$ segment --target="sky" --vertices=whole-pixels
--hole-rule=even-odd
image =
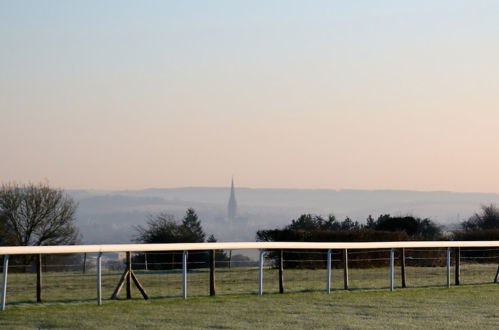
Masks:
[[[499,192],[499,2],[478,0],[366,1],[190,1],[21,1],[0,0],[0,182],[45,182],[67,189],[132,189],[192,186],[228,186],[233,175],[237,186],[261,188],[438,190],[472,192]]]

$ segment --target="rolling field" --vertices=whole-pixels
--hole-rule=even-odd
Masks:
[[[264,286],[264,297],[257,296],[257,269],[251,268],[217,269],[217,297],[209,297],[209,274],[207,270],[191,271],[188,276],[188,300],[181,299],[181,272],[151,272],[138,271],[137,275],[152,299],[144,301],[134,287],[132,300],[125,300],[123,291],[118,300],[108,300],[122,273],[106,271],[103,275],[103,306],[96,306],[95,273],[48,272],[44,274],[43,304],[35,304],[35,274],[10,273],[6,311],[0,313],[0,328],[11,329],[42,328],[83,328],[87,329],[108,328],[256,328],[379,328],[383,327],[402,328],[499,328],[499,286],[491,284],[497,264],[462,264],[462,286],[443,289],[446,283],[446,272],[444,267],[407,267],[407,288],[388,292],[388,268],[350,269],[350,291],[343,290],[342,269],[333,269],[333,293],[325,294],[325,270],[285,270],[284,275],[285,294],[278,294],[277,270],[265,269]],[[396,273],[396,285],[399,281],[400,273]]]

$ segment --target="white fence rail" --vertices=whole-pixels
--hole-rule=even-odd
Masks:
[[[357,243],[347,242],[326,243],[304,242],[237,242],[152,244],[129,244],[95,245],[49,246],[32,246],[0,247],[0,255],[3,259],[2,293],[0,303],[0,310],[4,310],[6,305],[9,263],[9,256],[14,255],[72,254],[77,253],[96,253],[96,295],[98,304],[102,304],[102,275],[101,258],[103,253],[116,252],[128,252],[128,259],[131,252],[182,252],[182,296],[187,299],[187,259],[188,251],[242,250],[260,250],[258,261],[258,294],[263,295],[264,251],[269,250],[326,250],[327,254],[325,284],[326,292],[331,292],[331,250],[340,250],[345,251],[350,250],[368,249],[375,250],[389,249],[389,272],[388,276],[390,290],[394,290],[395,249],[413,249],[446,248],[446,283],[449,288],[451,284],[451,248],[499,248],[499,241],[401,241],[399,242],[361,242]],[[128,281],[135,279],[129,262],[128,267],[129,275],[125,272],[120,283],[124,281],[125,276],[129,276]],[[347,283],[348,272],[344,281]]]
[[[320,242],[226,242],[204,243],[179,243],[157,244],[128,244],[82,245],[50,246],[20,246],[0,247],[0,255],[41,254],[93,253],[118,252],[177,251],[204,250],[241,250],[252,249],[256,250],[265,249],[320,249],[324,250],[331,249],[375,249],[398,248],[427,248],[468,247],[499,247],[499,241],[398,241],[394,242],[334,242],[328,243]]]

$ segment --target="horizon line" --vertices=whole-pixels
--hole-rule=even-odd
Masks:
[[[239,186],[235,185],[234,188],[238,190],[240,189],[251,190],[285,190],[308,191],[333,191],[337,192],[350,191],[377,192],[404,192],[427,193],[445,193],[468,194],[480,194],[499,195],[499,192],[464,191],[438,190],[427,190],[407,189],[385,188],[373,189],[351,188],[342,188],[338,189],[332,188],[284,188],[262,187],[253,187]],[[155,190],[164,190],[187,189],[230,189],[230,185],[226,186],[186,186],[164,187],[131,188],[117,189],[79,188],[62,188],[68,191],[79,191],[114,192],[140,191]]]

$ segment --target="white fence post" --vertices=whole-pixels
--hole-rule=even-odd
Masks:
[[[183,298],[186,299],[187,297],[187,259],[188,251],[183,251],[182,260],[183,269],[182,274],[182,282],[183,294]]]
[[[326,289],[327,293],[330,293],[331,291],[331,249],[328,249],[327,254],[327,268],[326,285]]]
[[[447,272],[447,288],[450,288],[451,282],[451,266],[450,262],[451,258],[451,249],[449,248],[447,248],[446,260]]]
[[[390,251],[390,291],[393,291],[394,289],[394,248],[391,248]]]
[[[264,251],[265,250],[261,249],[259,255],[259,284],[258,293],[261,297],[263,294],[263,265],[264,257],[263,259]]]
[[[4,255],[3,266],[3,271],[2,290],[2,295],[0,305],[0,309],[1,311],[5,310],[7,288],[7,284],[8,268],[9,255]]]
[[[102,304],[102,290],[101,282],[102,284],[101,277],[101,264],[102,252],[99,252],[97,258],[97,300],[97,304],[100,305]]]

